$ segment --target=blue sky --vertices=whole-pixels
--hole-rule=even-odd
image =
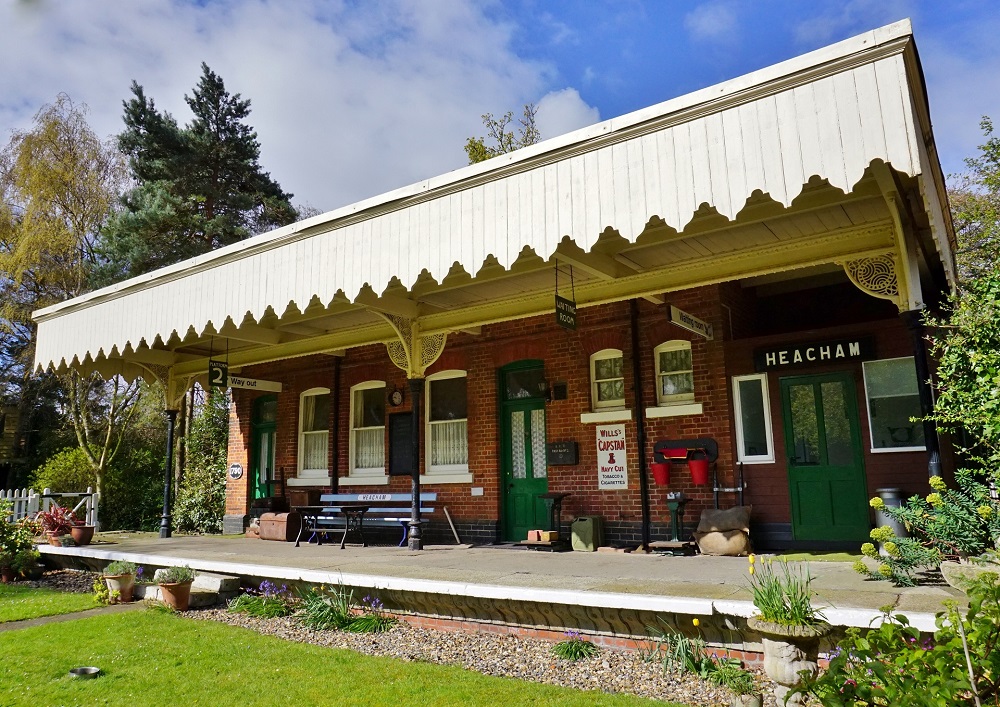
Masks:
[[[203,60],[225,79],[228,89],[252,100],[251,122],[258,131],[264,166],[299,202],[325,211],[460,167],[466,137],[482,134],[481,113],[499,114],[532,101],[539,105],[538,123],[545,138],[667,100],[907,17],[911,18],[928,88],[936,138],[945,172],[956,172],[982,141],[978,122],[985,113],[1000,118],[1000,4],[995,0],[710,0],[706,2],[612,0],[201,0],[7,0],[0,5],[0,140],[6,143],[12,130],[29,128],[33,114],[62,91],[89,108],[91,125],[102,138],[121,131],[122,103],[133,79],[182,123],[190,118],[182,97],[195,86]]]

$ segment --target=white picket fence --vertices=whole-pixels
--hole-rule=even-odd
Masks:
[[[99,529],[99,494],[93,491],[92,487],[88,487],[86,492],[68,492],[58,493],[46,488],[39,494],[31,489],[18,489],[0,490],[0,499],[11,502],[13,509],[6,519],[9,522],[14,522],[24,517],[31,516],[41,510],[48,511],[53,504],[71,508],[77,518],[87,524]]]

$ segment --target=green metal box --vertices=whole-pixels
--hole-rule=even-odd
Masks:
[[[573,551],[580,551],[595,552],[603,543],[603,519],[598,516],[582,516],[574,519],[571,525],[572,547]]]

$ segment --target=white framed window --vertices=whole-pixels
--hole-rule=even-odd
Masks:
[[[863,366],[872,452],[919,451],[926,449],[922,422],[910,420],[922,416],[915,365],[913,356],[862,362]]]
[[[351,422],[350,445],[350,475],[355,476],[386,476],[385,453],[385,389],[386,385],[384,381],[367,381],[356,385],[350,389],[350,418]]]
[[[765,373],[732,377],[737,445],[737,460],[746,463],[771,463],[775,462],[767,377]]]
[[[694,401],[694,382],[691,343],[685,340],[670,340],[654,348],[654,354],[657,395],[657,404],[661,406],[676,405]]]
[[[595,411],[612,409],[617,411],[625,408],[625,393],[622,351],[617,349],[605,349],[590,355],[590,365],[592,396],[592,406]]]
[[[450,370],[436,373],[427,377],[425,385],[426,411],[426,473],[430,475],[463,473],[468,472],[467,391],[467,372],[460,370]]]
[[[326,388],[313,388],[300,393],[298,455],[298,477],[303,478],[326,478],[330,476],[328,452],[329,444],[330,390]]]

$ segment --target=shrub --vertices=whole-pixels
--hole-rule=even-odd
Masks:
[[[870,501],[871,506],[904,524],[910,533],[911,538],[897,538],[887,525],[870,532],[872,540],[882,543],[886,554],[881,557],[873,543],[866,543],[862,548],[863,554],[879,563],[874,570],[861,560],[855,564],[856,571],[873,579],[890,580],[898,586],[913,586],[916,582],[916,573],[921,569],[938,567],[943,560],[975,557],[995,548],[1000,534],[1000,504],[991,497],[990,487],[984,481],[983,476],[965,468],[956,473],[956,487],[950,487],[938,476],[930,478],[931,493],[924,497],[914,495],[901,507],[888,507],[878,496]]]
[[[226,463],[229,417],[229,401],[225,392],[211,392],[194,418],[187,440],[187,463],[184,478],[178,488],[173,511],[173,518],[178,530],[205,533],[222,533],[225,507]]]
[[[106,566],[102,573],[103,576],[140,575],[141,568],[137,564],[126,560],[120,559],[113,561]]]
[[[352,592],[339,584],[335,589],[328,589],[324,586],[310,588],[301,594],[303,610],[301,621],[306,627],[317,630],[337,629],[361,633],[374,633],[387,631],[399,621],[385,613],[383,603],[376,597],[366,596],[359,605],[355,605]]]
[[[600,649],[594,644],[583,638],[579,632],[570,631],[565,634],[568,638],[555,644],[552,649],[553,653],[558,657],[565,660],[576,661],[593,657],[599,654]]]
[[[291,615],[296,609],[296,603],[291,593],[285,585],[278,586],[266,579],[259,586],[257,591],[252,590],[237,597],[229,602],[228,609],[230,613],[241,613],[251,616],[265,618],[277,618]]]
[[[997,573],[984,573],[967,584],[969,607],[964,618],[952,601],[936,618],[937,629],[932,638],[922,638],[919,630],[911,626],[905,615],[891,613],[891,606],[884,609],[882,625],[871,629],[848,628],[846,636],[832,653],[828,669],[816,677],[808,677],[796,691],[816,696],[824,705],[864,704],[869,705],[906,705],[932,707],[949,707],[985,703],[995,704],[1000,691],[1000,588]]]
[[[160,584],[168,584],[190,582],[194,580],[195,576],[194,570],[187,566],[173,566],[165,569],[157,570],[154,576],[154,580]]]
[[[727,688],[738,695],[752,695],[757,689],[753,675],[741,667],[738,661],[734,659],[728,659],[719,662],[715,670],[709,673],[707,677],[708,681],[716,685]]]
[[[96,486],[96,478],[92,467],[83,450],[78,447],[68,447],[57,452],[46,460],[35,472],[31,480],[32,487],[38,491],[47,488],[59,492],[84,492],[87,488]]]

